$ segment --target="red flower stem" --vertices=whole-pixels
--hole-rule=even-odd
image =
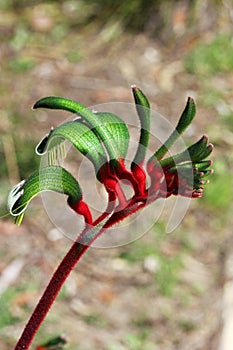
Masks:
[[[91,239],[88,245],[83,245],[79,242],[75,241],[57,268],[47,286],[42,296],[33,312],[20,337],[14,349],[15,350],[27,350],[29,347],[39,328],[45,318],[57,296],[62,286],[71,272],[82,256],[96,239],[109,227],[115,223],[108,225],[106,221],[105,226],[101,228],[97,235]],[[78,239],[84,237],[86,232],[88,232],[88,225],[78,237]]]
[[[37,305],[24,329],[22,334],[15,347],[15,350],[24,350],[28,349],[31,343],[41,324],[49,311],[59,292],[63,284],[76,264],[85,252],[90,246],[84,246],[77,242],[74,242],[70,249],[61,262],[57,269],[53,275]]]
[[[136,203],[123,209],[122,211],[113,212],[113,213],[97,234],[89,241],[88,245],[83,245],[79,242],[75,241],[57,268],[47,286],[42,296],[33,312],[20,337],[14,349],[15,350],[28,350],[30,345],[40,326],[45,318],[57,296],[62,286],[73,269],[83,255],[95,240],[108,228],[112,226],[126,217],[134,213],[141,208],[149,204],[148,203]],[[84,237],[86,232],[88,233],[88,225],[78,237],[78,239]]]

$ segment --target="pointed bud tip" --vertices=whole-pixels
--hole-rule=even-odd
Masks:
[[[207,135],[205,134],[204,134],[201,139],[203,141],[208,142],[208,138],[209,139]]]
[[[213,150],[214,146],[211,142],[208,146],[208,148],[211,152]]]
[[[188,100],[189,104],[190,102],[194,102],[194,99],[192,97],[188,96]]]
[[[204,190],[204,188],[203,187],[199,187],[196,191],[196,193],[202,194]]]
[[[137,86],[134,84],[130,86],[132,87],[130,88],[134,91],[132,92],[135,92],[139,90]]]
[[[201,193],[194,191],[192,195],[192,198],[201,198],[203,195],[203,193]]]
[[[37,109],[38,107],[39,109],[38,103],[37,101],[31,108],[33,110]]]

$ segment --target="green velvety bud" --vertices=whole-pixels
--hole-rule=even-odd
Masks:
[[[141,90],[134,85],[132,88],[134,99],[136,105],[136,109],[140,122],[141,129],[140,132],[140,137],[138,147],[134,158],[132,164],[142,164],[145,158],[146,152],[148,146],[150,135],[150,106],[149,102],[146,97]]]
[[[49,190],[68,195],[69,203],[73,204],[79,201],[82,197],[82,193],[79,185],[75,178],[67,171],[63,168],[58,166],[49,166],[34,172],[27,180],[22,181],[18,184],[13,187],[8,197],[8,206],[11,214],[16,217],[15,221],[19,226],[22,221],[24,214],[29,202],[36,196],[43,191],[47,191]]]
[[[110,132],[108,127],[106,127],[106,122],[104,122],[104,118],[98,118],[98,114],[91,111],[86,107],[79,103],[75,101],[64,98],[51,96],[40,99],[33,107],[34,109],[41,108],[57,109],[66,110],[79,115],[88,125],[90,129],[94,128],[95,131],[103,142],[106,148],[111,159],[116,159],[116,160],[120,158],[118,143],[114,139],[114,133]],[[116,117],[119,122],[120,118]],[[122,134],[122,139],[124,136]],[[124,123],[123,121],[120,122]]]
[[[161,160],[168,151],[170,148],[190,124],[195,116],[196,111],[195,104],[193,99],[189,97],[186,104],[184,111],[182,113],[177,125],[175,129],[165,142],[155,153],[151,158],[150,161],[154,161]]]

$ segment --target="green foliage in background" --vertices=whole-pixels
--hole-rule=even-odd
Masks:
[[[212,178],[207,191],[208,194],[203,198],[204,203],[210,208],[218,213],[222,212],[221,213],[221,217],[225,222],[225,215],[230,211],[227,209],[231,208],[233,195],[233,181],[232,174],[228,170],[230,166],[229,162],[226,158],[224,159],[215,161],[215,176]]]
[[[15,316],[13,312],[14,308],[12,304],[13,299],[18,295],[18,290],[17,290],[13,288],[8,288],[6,292],[2,295],[1,294],[0,303],[0,316],[1,314],[0,321],[0,329],[7,326],[17,323],[19,321],[19,317]]]
[[[205,78],[213,76],[220,73],[224,73],[233,72],[233,45],[232,34],[219,34],[213,38],[210,42],[197,45],[194,49],[190,51],[186,58],[186,62],[185,63],[187,71],[200,77]]]
[[[52,5],[60,7],[61,11],[65,8],[73,9],[73,19],[70,17],[70,25],[74,27],[81,24],[85,25],[89,25],[93,22],[98,23],[102,26],[117,22],[123,30],[146,31],[149,35],[159,31],[167,30],[167,26],[170,26],[172,9],[181,1],[177,0],[147,0],[149,1],[139,0],[118,1],[110,0],[81,0],[77,1],[73,0],[49,0],[45,1],[27,0],[3,0],[0,4],[0,9],[5,10],[13,10],[19,12],[25,8],[40,5]],[[188,0],[187,3],[190,9],[189,13],[192,13],[193,6],[197,1]]]
[[[233,187],[232,170],[232,154],[231,147],[232,143],[233,117],[233,109],[231,100],[232,92],[232,85],[228,79],[233,72],[233,46],[232,33],[216,34],[212,39],[205,43],[197,44],[187,55],[184,62],[187,72],[188,72],[198,77],[200,85],[200,98],[203,105],[211,109],[213,118],[209,125],[208,134],[212,135],[215,144],[223,147],[222,151],[223,153],[222,157],[214,161],[214,167],[215,173],[211,180],[207,190],[207,195],[203,197],[202,202],[204,207],[214,213],[216,213],[215,220],[216,225],[225,225],[232,210]],[[225,76],[224,84],[218,84],[218,77]]]

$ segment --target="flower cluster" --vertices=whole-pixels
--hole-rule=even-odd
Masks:
[[[188,98],[185,108],[174,130],[161,147],[146,161],[146,152],[149,144],[150,132],[150,105],[146,97],[138,87],[132,86],[135,105],[140,124],[140,136],[134,158],[129,169],[126,167],[125,160],[129,144],[129,131],[125,122],[116,115],[109,112],[94,112],[77,102],[68,99],[52,96],[43,98],[34,105],[34,109],[43,108],[66,110],[76,114],[74,119],[51,129],[50,133],[43,138],[36,148],[36,153],[40,155],[48,154],[49,164],[34,173],[25,181],[21,182],[13,188],[9,196],[8,202],[11,214],[16,217],[16,222],[20,224],[29,201],[40,192],[50,190],[66,194],[68,198],[68,205],[77,213],[83,215],[87,225],[95,226],[103,221],[105,227],[109,227],[159,198],[166,198],[172,195],[179,195],[192,198],[200,198],[203,194],[204,185],[209,181],[205,179],[214,171],[210,169],[212,162],[206,159],[213,150],[212,144],[208,143],[208,138],[204,135],[195,143],[180,153],[165,157],[171,147],[192,121],[195,115],[195,105],[192,98]],[[94,167],[97,180],[104,186],[108,194],[108,204],[106,210],[94,221],[90,209],[83,199],[82,190],[77,180],[64,168],[54,163],[49,150],[53,150],[53,154],[63,153],[61,145],[64,140],[68,140],[75,148],[91,161]],[[132,198],[127,198],[122,188],[122,182],[126,181],[133,190]]]

